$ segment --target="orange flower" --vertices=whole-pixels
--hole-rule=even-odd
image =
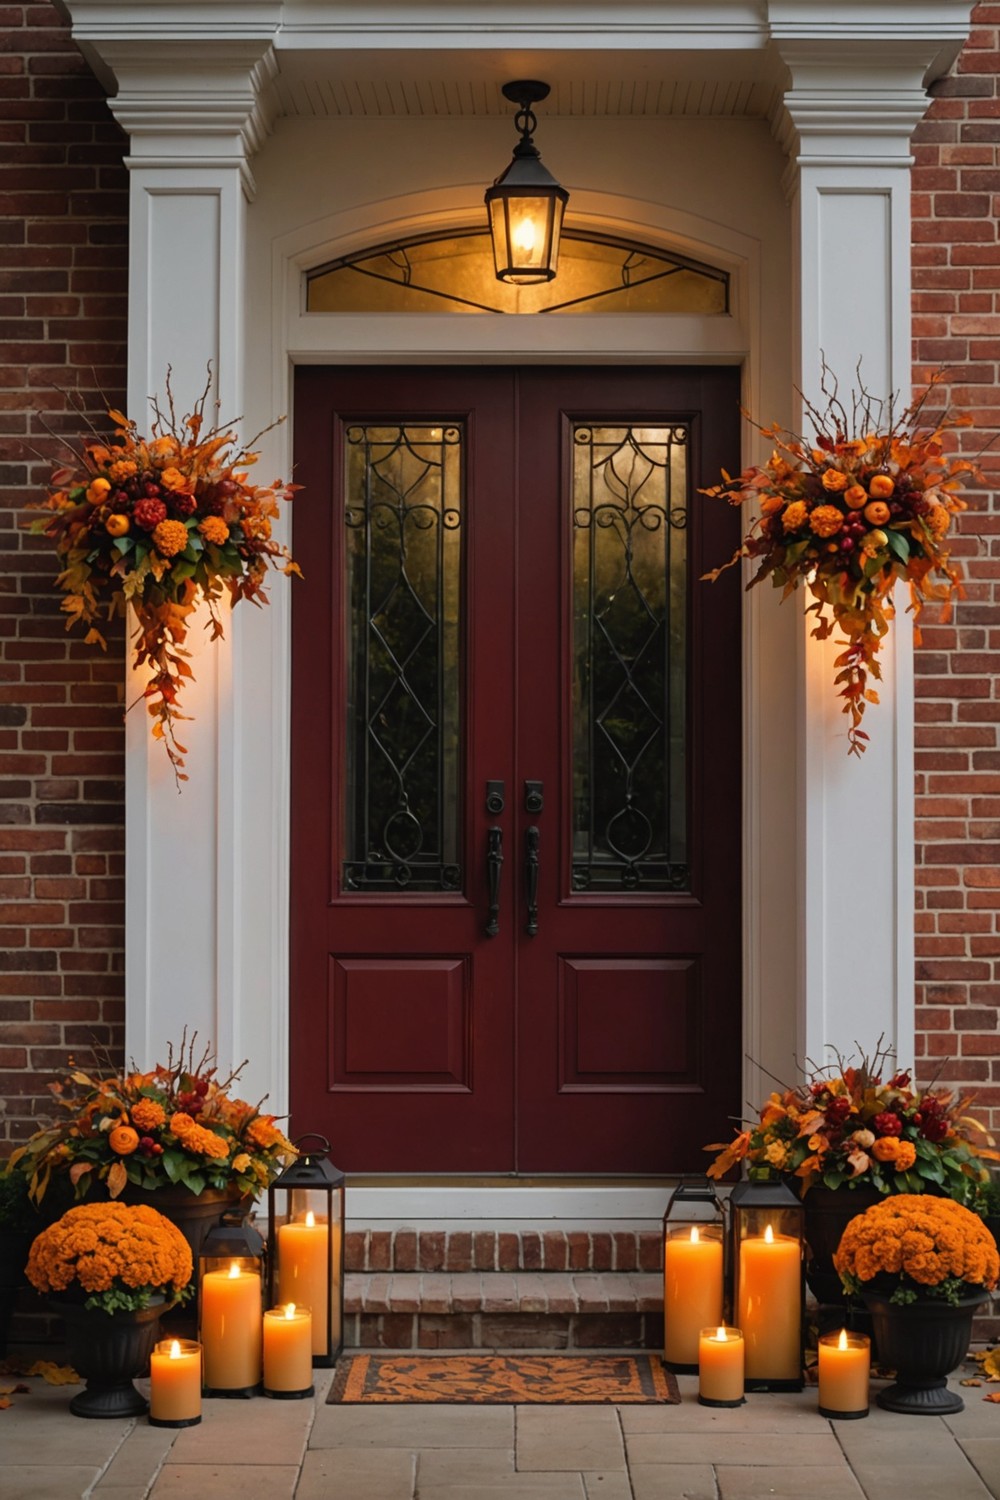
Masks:
[[[248,540],[267,541],[271,535],[271,523],[267,516],[261,515],[244,515],[241,524],[244,535]]]
[[[808,513],[805,503],[801,501],[795,501],[787,506],[782,516],[782,525],[786,533],[799,529],[806,521]]]
[[[109,471],[112,480],[120,484],[138,472],[138,464],[133,460],[121,459],[111,464]]]
[[[871,477],[868,485],[869,495],[876,500],[887,500],[893,493],[895,488],[893,479],[889,475],[881,474],[876,474]]]
[[[163,470],[160,476],[160,482],[163,487],[172,492],[190,492],[193,487],[191,479],[173,466],[169,466]]]
[[[171,557],[184,551],[188,544],[188,531],[183,522],[172,520],[165,520],[158,523],[152,534],[154,544],[158,552],[165,557]]]
[[[135,1129],[128,1125],[119,1125],[110,1131],[108,1139],[111,1150],[120,1156],[130,1155],[136,1150],[139,1144],[139,1137]]]
[[[895,1162],[898,1156],[900,1147],[902,1143],[898,1137],[886,1136],[876,1139],[871,1149],[872,1153],[880,1162]]]
[[[180,456],[180,445],[174,437],[165,435],[153,439],[147,446],[148,453],[152,461],[161,466]]]
[[[950,514],[941,504],[933,504],[923,517],[924,523],[935,539],[940,539],[948,530],[950,526]]]
[[[992,1235],[979,1216],[953,1200],[924,1194],[900,1194],[889,1196],[850,1221],[841,1238],[833,1263],[841,1276],[863,1283],[885,1274],[907,1277],[919,1286],[933,1287],[953,1278],[987,1289],[994,1287],[1000,1274],[1000,1258]]]
[[[840,493],[847,489],[849,482],[849,477],[843,471],[828,467],[822,474],[822,482],[824,489],[832,493]]]
[[[131,1108],[131,1117],[134,1125],[146,1131],[157,1128],[163,1125],[166,1119],[166,1113],[163,1107],[157,1101],[144,1097],[138,1100]]]
[[[864,508],[864,517],[872,526],[879,527],[885,524],[890,519],[890,511],[888,505],[881,500],[874,500]]]
[[[151,1294],[161,1289],[178,1292],[188,1284],[193,1270],[190,1247],[180,1231],[160,1213],[145,1205],[130,1206],[113,1202],[83,1205],[71,1209],[36,1238],[28,1255],[27,1278],[40,1292],[65,1291],[75,1282],[92,1295],[111,1290],[119,1285]]]
[[[198,530],[208,543],[218,546],[224,545],[229,536],[229,527],[221,517],[210,515],[199,523]]]
[[[815,508],[810,515],[809,520],[810,527],[815,535],[825,538],[830,537],[843,528],[843,516],[839,508],[833,505],[820,505]]]
[[[894,1166],[896,1170],[902,1172],[908,1171],[915,1164],[917,1153],[914,1145],[910,1140],[899,1140]]]

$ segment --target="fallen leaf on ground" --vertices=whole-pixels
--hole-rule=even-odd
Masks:
[[[984,1401],[992,1403],[1000,1403],[1000,1392],[995,1393],[990,1393],[982,1398]]]
[[[980,1387],[983,1383],[979,1378],[967,1378],[962,1380],[959,1382],[962,1386],[969,1387]]]
[[[80,1377],[72,1367],[67,1365],[57,1365],[53,1362],[45,1361],[35,1361],[24,1373],[30,1376],[40,1376],[48,1383],[54,1385],[76,1384],[80,1382]]]

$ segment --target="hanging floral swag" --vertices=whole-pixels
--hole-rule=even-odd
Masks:
[[[81,622],[89,626],[85,642],[107,647],[97,622],[131,612],[138,630],[131,642],[136,668],[148,666],[152,672],[142,696],[153,719],[152,736],[163,742],[178,784],[188,778],[183,770],[186,748],[176,738],[176,722],[191,718],[179,709],[183,681],[194,678],[185,643],[192,613],[202,601],[208,606],[211,641],[225,634],[218,607],[226,592],[233,604],[244,598],[259,606],[268,602],[264,585],[268,568],[280,566],[285,575],[301,573],[286,547],[272,539],[272,520],[300,486],[276,480],[270,487],[249,483],[246,471],[259,456],[251,450],[263,433],[243,448],[228,423],[203,431],[212,371],[192,413],[177,421],[168,369],[166,414],[151,397],[154,418],[149,439],[141,436],[135,423],[113,408],[108,414],[116,432],[108,440],[87,439],[72,463],[53,472],[48,498],[33,507],[48,512],[28,526],[53,540],[63,569],[57,578],[69,629]]]
[[[769,577],[785,599],[803,583],[813,598],[806,611],[817,616],[811,634],[822,641],[839,628],[846,637],[846,649],[835,658],[836,682],[849,719],[849,754],[862,755],[870,738],[861,726],[866,705],[880,700],[867,680],[882,678],[877,655],[894,614],[893,589],[897,579],[907,580],[915,618],[927,600],[942,601],[942,620],[949,618],[952,600],[963,595],[959,565],[951,562],[945,542],[954,515],[967,507],[959,495],[966,474],[982,478],[975,463],[945,452],[945,432],[971,424],[971,417],[947,413],[925,422],[922,414],[945,372],[934,373],[925,391],[896,418],[892,400],[882,401],[865,389],[859,377],[849,413],[838,397],[838,383],[824,360],[820,387],[827,405],[821,410],[802,398],[816,434],[812,444],[778,426],[753,426],[776,445],[766,463],[732,477],[723,470],[723,482],[699,492],[734,504],[756,503],[761,510],[731,561],[702,576],[713,581],[743,557],[758,563],[748,588]]]

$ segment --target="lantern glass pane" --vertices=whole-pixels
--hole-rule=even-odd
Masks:
[[[275,1243],[271,1250],[276,1262],[275,1303],[309,1308],[312,1316],[313,1355],[324,1358],[342,1346],[343,1224],[343,1188],[297,1188],[272,1190],[274,1201]]]

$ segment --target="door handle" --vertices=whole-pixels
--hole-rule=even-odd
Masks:
[[[524,810],[531,815],[536,815],[542,812],[544,804],[544,783],[540,780],[524,780]]]
[[[540,836],[538,827],[532,825],[526,829],[526,873],[527,919],[526,930],[529,936],[538,935],[538,911],[537,894],[539,870],[539,846]]]
[[[487,837],[487,854],[486,858],[489,901],[485,931],[488,937],[495,937],[499,931],[500,880],[503,860],[502,845],[502,830],[498,825],[488,828]]]

